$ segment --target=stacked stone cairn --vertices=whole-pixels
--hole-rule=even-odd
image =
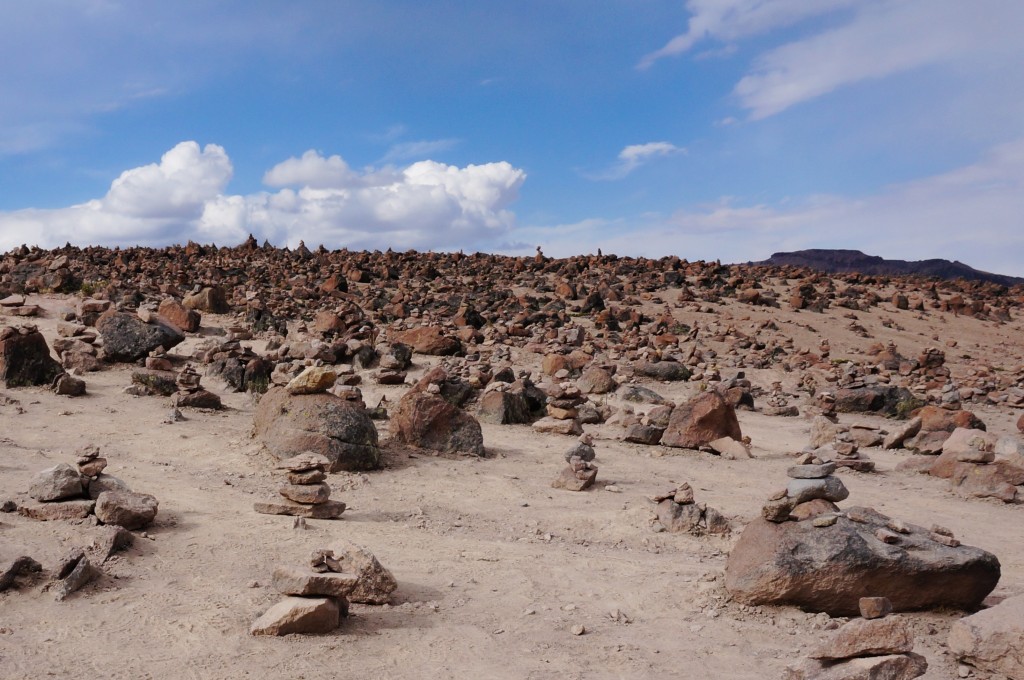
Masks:
[[[346,509],[345,503],[330,500],[331,488],[326,482],[326,470],[330,463],[326,457],[312,452],[305,452],[277,463],[276,469],[284,471],[288,481],[280,487],[279,492],[283,499],[271,499],[253,504],[255,511],[262,514],[283,515],[315,519],[337,519]]]
[[[559,488],[571,491],[582,491],[591,487],[596,480],[598,469],[592,462],[596,456],[591,435],[585,433],[579,438],[579,442],[566,452],[565,459],[568,464],[551,484],[552,488]]]
[[[767,520],[773,522],[784,522],[791,519],[796,520],[811,519],[816,526],[830,526],[837,521],[839,508],[834,503],[847,499],[849,492],[841,480],[833,474],[837,467],[836,463],[823,460],[812,454],[806,454],[799,464],[791,467],[786,471],[790,480],[786,488],[772,495],[762,509],[762,516]]]
[[[824,640],[812,649],[807,659],[795,666],[788,667],[784,673],[784,680],[838,680],[860,678],[888,678],[894,680],[908,680],[921,676],[926,672],[928,665],[924,657],[913,653],[914,639],[906,618],[898,615],[889,615],[893,607],[886,597],[865,597],[860,599],[861,618],[853,619],[833,632]]]
[[[272,607],[253,623],[250,632],[254,635],[321,634],[331,632],[339,627],[341,618],[348,616],[348,596],[356,587],[359,581],[358,574],[342,573],[342,566],[332,550],[319,549],[312,553],[308,568],[279,567],[274,570],[272,583],[274,588],[287,597]]]
[[[177,375],[175,381],[178,392],[174,398],[174,406],[179,407],[186,407],[212,409],[222,409],[222,403],[219,396],[201,387],[201,376],[192,365],[188,363]]]
[[[103,524],[119,526],[129,530],[143,529],[153,522],[158,510],[158,501],[153,495],[132,492],[120,478],[103,473],[108,463],[96,446],[88,445],[79,451],[76,468],[64,463],[40,471],[33,480],[28,494],[40,504],[24,505],[18,508],[19,513],[29,518],[41,520],[83,520],[94,514],[96,519]]]
[[[730,523],[721,513],[703,503],[697,503],[691,485],[685,482],[675,487],[654,495],[650,499],[656,503],[656,517],[652,522],[658,531],[664,530],[674,534],[684,532],[699,536],[705,534],[724,535],[731,531]]]

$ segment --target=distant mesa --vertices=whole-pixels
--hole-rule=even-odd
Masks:
[[[809,249],[799,251],[774,253],[769,259],[751,264],[777,266],[788,265],[806,267],[828,273],[859,273],[867,275],[900,276],[914,275],[949,280],[960,278],[971,281],[991,282],[1009,286],[1024,284],[1024,278],[996,274],[977,270],[961,262],[942,259],[932,259],[916,261],[891,260],[869,255],[857,250],[829,249]]]

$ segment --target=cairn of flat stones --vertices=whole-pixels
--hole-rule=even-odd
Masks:
[[[685,482],[675,487],[654,495],[650,499],[657,504],[655,526],[660,531],[662,527],[670,533],[686,532],[694,535],[715,534],[728,534],[731,530],[730,523],[721,513],[705,504],[696,502],[692,486]]]
[[[891,678],[895,680],[909,680],[923,675],[929,667],[924,657],[913,653],[914,637],[906,618],[898,615],[891,615],[892,605],[886,597],[866,597],[860,599],[861,618],[854,619],[837,629],[811,649],[807,659],[786,669],[783,676],[784,680],[825,680],[841,678]]]
[[[800,464],[791,467],[786,471],[790,480],[786,487],[772,495],[762,509],[762,516],[767,520],[773,522],[784,522],[790,520],[812,519],[816,526],[829,526],[836,522],[838,509],[835,503],[847,499],[850,494],[841,479],[833,475],[837,467],[833,461],[825,461],[810,454],[802,459]]]
[[[313,552],[306,568],[277,567],[273,573],[272,586],[286,598],[272,607],[251,625],[250,633],[255,635],[319,634],[328,633],[338,628],[342,618],[347,616],[349,605],[347,597],[359,585],[359,574],[343,573],[342,564],[331,550],[319,549]]]
[[[275,468],[286,473],[286,481],[279,489],[280,498],[254,503],[254,511],[264,514],[292,516],[315,519],[334,519],[340,517],[346,508],[344,502],[330,500],[331,488],[326,482],[326,471],[330,464],[329,460],[324,456],[310,452],[305,452],[279,462]]]
[[[591,487],[596,480],[598,469],[592,462],[596,456],[591,435],[585,434],[580,437],[579,442],[566,452],[565,459],[568,464],[551,484],[552,488],[559,488],[574,491],[582,491]]]

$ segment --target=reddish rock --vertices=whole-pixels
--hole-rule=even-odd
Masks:
[[[729,437],[738,441],[742,440],[742,435],[734,407],[715,391],[708,391],[688,402],[677,407],[673,411],[661,440],[662,444],[672,447],[685,448],[695,448],[723,437]]]
[[[413,390],[403,396],[391,418],[391,433],[397,441],[422,448],[449,453],[484,454],[482,430],[476,419],[439,396]]]
[[[202,288],[198,293],[187,295],[182,302],[183,306],[190,309],[217,314],[226,314],[231,310],[224,289],[219,286]]]
[[[440,328],[432,326],[426,326],[396,333],[392,340],[411,346],[415,352],[426,355],[443,356],[454,355],[463,351],[460,341],[451,337],[444,336]]]
[[[158,314],[175,326],[181,330],[187,332],[195,332],[199,330],[201,319],[201,314],[197,311],[187,307],[172,298],[166,298],[161,301],[158,310]]]
[[[270,635],[279,636],[291,634],[325,634],[337,629],[340,622],[341,612],[337,602],[332,598],[289,597],[272,607],[253,623],[250,631],[252,635]]]
[[[1007,599],[992,607],[961,619],[953,623],[948,640],[949,650],[959,659],[986,673],[1000,674],[1008,678],[1024,678],[1024,594]]]
[[[922,419],[921,432],[947,431],[951,433],[957,428],[987,430],[985,424],[972,412],[965,410],[959,410],[953,411],[930,405],[922,408],[913,415]]]

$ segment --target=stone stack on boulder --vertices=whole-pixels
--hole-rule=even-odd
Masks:
[[[695,535],[714,534],[721,535],[728,534],[731,530],[730,523],[721,513],[703,503],[696,503],[692,486],[686,482],[650,497],[656,505],[656,525],[671,533],[685,532]]]
[[[779,523],[791,520],[812,519],[817,524],[829,521],[833,524],[839,509],[835,504],[849,497],[849,492],[841,479],[833,475],[837,467],[834,462],[823,460],[812,455],[806,455],[800,464],[791,467],[786,471],[790,480],[785,488],[772,495],[762,509],[762,517],[769,522]]]
[[[889,680],[910,680],[925,674],[928,664],[924,657],[913,653],[914,641],[913,634],[906,619],[897,615],[886,615],[886,607],[874,607],[877,601],[889,602],[884,598],[868,597],[861,600],[868,601],[867,612],[862,614],[863,618],[853,619],[833,632],[813,648],[802,663],[787,668],[782,677],[786,680],[853,680],[863,678],[885,678]]]
[[[888,597],[896,612],[948,607],[971,610],[977,607],[999,582],[1001,571],[997,556],[980,549],[962,545],[945,529],[934,525],[931,530],[893,519],[869,508],[853,507],[840,512],[827,511],[808,521],[772,521],[759,517],[748,524],[729,555],[724,583],[735,601],[745,604],[793,605],[812,612],[825,612],[832,616],[849,616],[859,611],[859,599],[866,596]],[[806,481],[824,484],[827,476]],[[798,513],[802,506],[796,505],[790,514]]]
[[[332,632],[339,627],[342,618],[348,615],[348,596],[358,584],[358,575],[351,573],[343,573],[341,565],[331,550],[316,550],[312,554],[307,568],[278,567],[274,570],[272,583],[274,588],[287,597],[272,607],[251,625],[250,632],[254,635],[323,634]]]
[[[592,461],[597,457],[592,445],[593,440],[591,435],[585,434],[580,437],[580,441],[565,454],[565,459],[568,464],[551,484],[552,488],[559,488],[571,491],[582,491],[591,487],[596,480],[598,469]]]
[[[276,468],[285,472],[287,480],[279,489],[280,498],[254,503],[254,510],[260,514],[284,515],[316,519],[337,519],[346,509],[345,503],[330,500],[331,488],[326,482],[326,471],[331,462],[325,457],[312,452],[306,452],[279,462]]]

